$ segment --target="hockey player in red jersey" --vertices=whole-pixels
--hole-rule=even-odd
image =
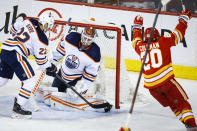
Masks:
[[[143,71],[144,81],[144,87],[148,89],[150,93],[162,106],[166,107],[170,107],[170,108],[181,122],[185,125],[188,131],[197,130],[195,119],[190,103],[186,100],[189,98],[179,83],[175,80],[172,65],[170,48],[177,45],[184,37],[188,22],[191,18],[191,14],[190,14],[189,10],[184,10],[186,11],[182,12],[178,18],[179,22],[175,28],[174,32],[167,35],[161,36],[160,35],[157,29],[154,29],[154,33],[151,41]],[[134,22],[133,30],[134,34],[132,43],[135,50],[140,57],[142,62],[143,61],[145,54],[147,43],[149,39],[152,28],[147,28],[145,31],[145,41],[142,40],[141,30],[143,23],[143,18],[140,16],[136,16]]]
[[[19,91],[19,92],[14,102],[13,113],[12,118],[31,118],[32,112],[26,110],[22,108],[27,102],[36,83],[35,80],[35,74],[33,69],[28,61],[27,57],[30,55],[33,55],[37,64],[38,64],[40,68],[46,70],[46,75],[51,75],[55,74],[56,70],[56,66],[50,63],[47,57],[46,51],[48,44],[48,39],[45,33],[48,29],[53,27],[54,23],[54,18],[49,14],[44,14],[40,16],[38,21],[34,19],[27,19],[23,21],[17,22],[10,26],[11,36],[6,40],[2,44],[1,48],[2,48],[0,56],[0,87],[5,85],[8,81],[8,80],[13,78],[14,72],[16,75],[23,84]]]

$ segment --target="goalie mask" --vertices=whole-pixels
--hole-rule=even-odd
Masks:
[[[157,29],[155,27],[154,29],[153,35],[151,41],[152,42],[153,42],[157,41],[160,36],[160,35]],[[148,42],[148,40],[149,40],[152,28],[153,27],[150,27],[146,29],[144,35],[145,37],[145,41]]]
[[[44,32],[45,32],[49,29],[53,29],[52,28],[54,25],[54,18],[51,13],[52,12],[48,13],[44,13],[40,15],[42,16],[39,17],[39,23],[43,25]]]
[[[81,44],[82,42],[80,49],[80,50],[84,50],[88,48],[92,43],[96,33],[96,30],[92,27],[85,27],[85,28],[82,33],[81,36]]]

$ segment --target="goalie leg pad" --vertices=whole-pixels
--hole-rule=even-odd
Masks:
[[[88,105],[86,104],[81,104],[77,103],[79,100],[79,98],[68,95],[70,94],[59,92],[53,92],[51,93],[50,102],[51,108],[57,110],[67,110],[65,111],[72,110],[80,110],[84,111],[84,109],[82,109]]]
[[[53,92],[58,92],[58,89],[55,87],[40,87],[37,93],[36,94],[35,99],[40,102],[43,102],[49,106],[51,105],[50,102],[51,104],[50,100],[51,94]]]

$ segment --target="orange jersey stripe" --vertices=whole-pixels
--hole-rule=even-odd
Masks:
[[[73,77],[72,75],[72,77],[68,76],[65,75],[61,67],[61,73],[64,78],[73,79],[73,80],[79,78],[80,76]]]
[[[96,79],[96,77],[93,77],[85,73],[82,74],[89,78],[94,79]]]
[[[48,60],[46,59],[42,60],[35,60],[37,63],[42,64],[46,62]]]
[[[21,48],[22,46],[22,48],[24,51],[26,55],[27,56],[28,56],[28,52],[26,48],[22,43],[16,42],[11,42],[6,40],[5,43],[16,45],[19,45]]]
[[[30,94],[23,92],[25,91],[20,90],[20,93],[24,94],[22,95],[30,96]]]
[[[17,34],[17,32],[12,28],[14,27],[10,26],[11,31],[15,34]]]
[[[66,52],[63,48],[62,49],[59,42],[58,47],[58,49],[65,54]]]

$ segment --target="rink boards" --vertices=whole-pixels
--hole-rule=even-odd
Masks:
[[[31,16],[36,17],[46,11],[51,11],[55,13],[57,18],[61,18],[67,20],[70,16],[73,19],[87,19],[93,16],[97,21],[101,21],[107,23],[113,23],[118,26],[122,27],[122,48],[121,52],[124,52],[124,57],[126,64],[127,70],[132,71],[139,71],[141,65],[139,59],[139,58],[133,49],[131,45],[131,28],[134,19],[137,14],[139,14],[144,17],[144,28],[152,26],[154,18],[154,12],[146,11],[135,10],[123,8],[115,8],[117,7],[110,8],[110,6],[101,6],[82,3],[85,5],[70,2],[66,3],[60,0],[59,3],[55,2],[51,2],[31,0],[26,1],[22,0],[18,1],[11,0],[7,1],[0,2],[2,6],[0,10],[2,13],[0,14],[2,19],[0,22],[1,28],[0,32],[1,36],[0,42],[6,39],[9,33],[9,29],[7,26],[16,20],[21,20],[23,16]],[[197,17],[193,17],[189,24],[188,28],[186,32],[185,40],[177,46],[172,48],[172,58],[176,77],[178,77],[197,80],[197,43],[196,45],[197,38],[197,34],[196,30],[197,24]],[[156,26],[160,33],[166,34],[167,32],[172,31],[175,27],[177,23],[177,14],[166,14],[162,13],[164,14],[159,15],[158,21]],[[109,68],[115,68],[110,64],[105,65]],[[55,35],[54,38],[59,35],[57,31]],[[186,43],[187,47],[183,47]],[[109,59],[114,59],[113,57]]]

